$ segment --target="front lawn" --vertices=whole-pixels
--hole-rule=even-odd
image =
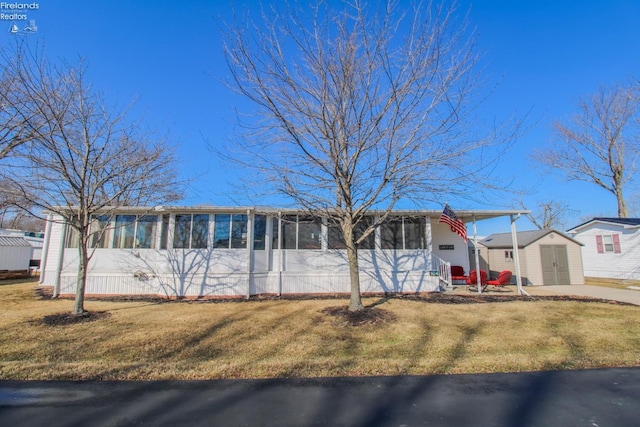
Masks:
[[[38,297],[34,282],[0,286],[0,379],[59,380],[196,379],[440,374],[571,369],[640,365],[640,307],[596,302],[564,301],[520,301],[467,304],[445,304],[406,299],[367,298],[364,303],[385,311],[383,320],[352,327],[341,317],[333,316],[334,307],[347,305],[347,299],[286,301],[282,300],[235,302],[167,302],[141,301],[123,302],[87,301],[86,308],[93,312],[104,312],[96,321],[50,326],[42,322],[45,316],[71,311],[72,300],[52,300]]]

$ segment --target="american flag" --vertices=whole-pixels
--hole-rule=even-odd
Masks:
[[[456,233],[461,236],[466,243],[467,240],[467,232],[465,224],[459,219],[454,212],[449,206],[450,205],[445,205],[443,212],[440,217],[439,222],[443,222],[449,225],[451,229],[451,231]]]

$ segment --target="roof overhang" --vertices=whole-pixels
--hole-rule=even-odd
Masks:
[[[277,215],[278,213],[287,214],[303,213],[309,211],[303,209],[266,207],[256,206],[233,206],[195,205],[197,206],[167,206],[145,207],[134,206],[112,207],[105,207],[101,212],[117,213],[118,212],[136,214],[188,213],[202,212],[217,213],[242,213],[251,212]],[[458,218],[465,223],[507,216],[518,216],[530,213],[530,211],[524,210],[456,210],[455,213]],[[428,216],[434,218],[438,218],[442,214],[442,210],[407,210],[400,209],[391,211],[393,216]],[[369,214],[380,214],[387,211],[373,209],[368,211]]]

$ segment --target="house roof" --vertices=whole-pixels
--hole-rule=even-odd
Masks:
[[[553,229],[544,229],[540,230],[522,231],[516,233],[518,242],[518,248],[524,248],[545,236],[554,233],[573,242],[582,246],[583,244]],[[513,246],[511,233],[495,233],[478,242],[490,249],[499,248],[512,248]]]
[[[567,230],[569,232],[576,232],[580,229],[584,227],[593,223],[605,223],[617,225],[622,226],[625,228],[633,228],[640,227],[640,218],[628,218],[606,217],[596,217],[578,225]]]
[[[103,210],[114,213],[119,212],[128,212],[134,214],[190,213],[198,212],[219,213],[245,213],[248,211],[252,211],[256,213],[277,215],[278,213],[287,214],[293,214],[307,212],[303,209],[263,207],[259,206],[236,206],[232,207],[226,206],[199,205],[195,206],[164,206],[148,207],[134,206],[115,208],[111,207],[107,207]],[[517,216],[531,213],[527,210],[455,210],[456,216],[465,223],[469,223],[482,220],[512,215]],[[401,215],[406,216],[417,215],[421,215],[437,218],[442,214],[442,209],[418,209],[412,210],[400,209],[394,210],[391,215]],[[367,212],[374,215],[385,211],[372,209]],[[52,213],[48,211],[44,213]]]
[[[0,235],[0,247],[31,247],[28,241],[22,237],[18,236],[12,236]]]

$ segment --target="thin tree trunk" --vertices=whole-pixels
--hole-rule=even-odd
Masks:
[[[79,248],[79,260],[77,280],[75,300],[73,314],[79,315],[85,312],[84,307],[84,303],[88,261],[86,244],[80,241]]]
[[[360,311],[364,309],[361,299],[359,273],[359,266],[357,248],[354,237],[354,228],[352,223],[343,224],[343,232],[346,244],[350,275],[350,298],[349,311]]]

